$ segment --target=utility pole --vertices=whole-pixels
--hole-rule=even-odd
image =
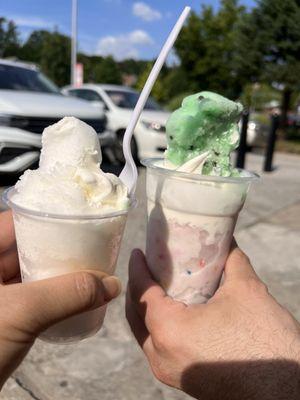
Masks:
[[[71,19],[72,17],[71,24],[71,63],[70,80],[72,85],[76,85],[76,74],[77,54],[77,12],[78,14],[77,5],[77,0],[72,0],[72,14]]]
[[[242,124],[240,136],[240,142],[237,151],[236,167],[239,168],[243,169],[245,166],[245,161],[247,150],[247,134],[248,128],[249,114],[248,110],[243,112],[242,120]]]

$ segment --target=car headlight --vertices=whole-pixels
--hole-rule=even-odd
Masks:
[[[0,114],[0,126],[11,126],[11,121],[12,117],[10,115],[4,114]]]
[[[164,133],[165,131],[165,126],[157,122],[140,121],[147,129],[155,130],[153,131]]]

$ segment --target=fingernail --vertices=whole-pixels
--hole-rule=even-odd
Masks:
[[[120,280],[116,277],[114,276],[110,276],[102,279],[102,283],[104,287],[105,291],[105,300],[110,300],[117,297],[121,292],[122,288]]]

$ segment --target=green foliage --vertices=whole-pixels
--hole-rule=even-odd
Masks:
[[[125,74],[140,76],[147,66],[149,62],[144,60],[143,60],[127,59],[129,60],[124,60],[119,62],[118,64],[120,68],[121,71]]]
[[[234,54],[236,50],[235,43],[237,33],[236,28],[237,24],[245,12],[244,7],[240,6],[237,0],[222,0],[218,11],[214,12],[212,7],[208,6],[204,6],[200,15],[192,13],[187,23],[177,41],[175,45],[176,52],[181,62],[181,66],[189,80],[188,88],[194,91],[209,90],[215,91],[232,98],[236,98],[240,94],[242,87],[236,75],[236,66],[234,62]]]
[[[184,92],[175,96],[166,104],[166,108],[171,111],[173,111],[177,109],[181,106],[183,99],[191,93],[189,92]]]
[[[44,30],[36,30],[31,33],[27,40],[23,45],[21,50],[20,51],[20,58],[24,60],[31,61],[31,62],[39,64],[41,62],[42,52],[44,45],[44,44],[49,38],[50,35],[51,37],[51,32]]]
[[[166,75],[168,70],[165,66],[162,70],[160,75],[156,81],[152,90],[151,95],[159,102],[164,103],[167,99],[167,93],[164,87],[164,78]],[[136,85],[136,89],[140,91],[142,90],[153,66],[153,62],[148,62],[142,73],[140,75],[137,81]]]
[[[270,83],[274,82],[283,83],[289,86],[299,85],[300,77],[300,31],[299,27],[300,13],[300,3],[296,0],[261,0],[256,8],[250,13],[244,16],[239,26],[239,33],[237,42],[239,67],[239,73],[247,76],[251,75],[252,79],[259,79]]]
[[[298,91],[300,87],[300,4],[298,0],[259,0],[256,8],[249,13],[243,16],[238,26],[236,62],[237,66],[237,74],[243,82],[250,81],[257,81],[269,83],[269,84],[276,83],[283,89],[282,94],[282,106],[284,116],[289,108],[293,92]]]
[[[120,68],[117,62],[111,57],[104,58],[99,56],[88,56],[84,54],[80,53],[78,56],[78,61],[84,64],[84,82],[105,83],[122,84],[122,77]]]
[[[95,82],[100,83],[108,83],[121,84],[122,82],[122,78],[120,69],[118,65],[112,57],[106,57],[108,58],[103,58],[102,62],[97,64],[94,68],[95,80]]]
[[[0,16],[0,57],[9,57],[16,56],[20,48],[19,33],[18,35],[16,24],[12,21],[8,21],[4,18]]]
[[[245,85],[242,96],[241,94],[240,100],[245,107],[250,108],[257,111],[263,110],[267,103],[269,103],[272,101],[276,101],[280,102],[281,96],[281,92],[278,90],[267,84],[261,83],[263,84],[249,84]]]
[[[58,86],[62,86],[68,84],[70,80],[70,65],[71,43],[70,38],[57,32],[52,32],[49,36],[45,38],[41,52],[40,65],[42,69]]]

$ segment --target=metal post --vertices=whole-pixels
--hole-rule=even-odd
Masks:
[[[265,172],[272,172],[273,168],[272,166],[273,156],[276,141],[277,135],[276,136],[277,129],[279,125],[279,115],[275,114],[276,115],[272,115],[271,120],[270,130],[269,132],[266,150],[265,154],[264,169]]]
[[[245,110],[243,113],[242,118],[242,125],[241,130],[239,148],[238,146],[237,152],[236,167],[239,168],[244,168],[245,164],[245,160],[247,149],[247,135],[249,116],[249,112]]]
[[[71,32],[71,80],[71,84],[75,86],[76,80],[76,74],[77,54],[77,0],[72,0],[72,11]]]

